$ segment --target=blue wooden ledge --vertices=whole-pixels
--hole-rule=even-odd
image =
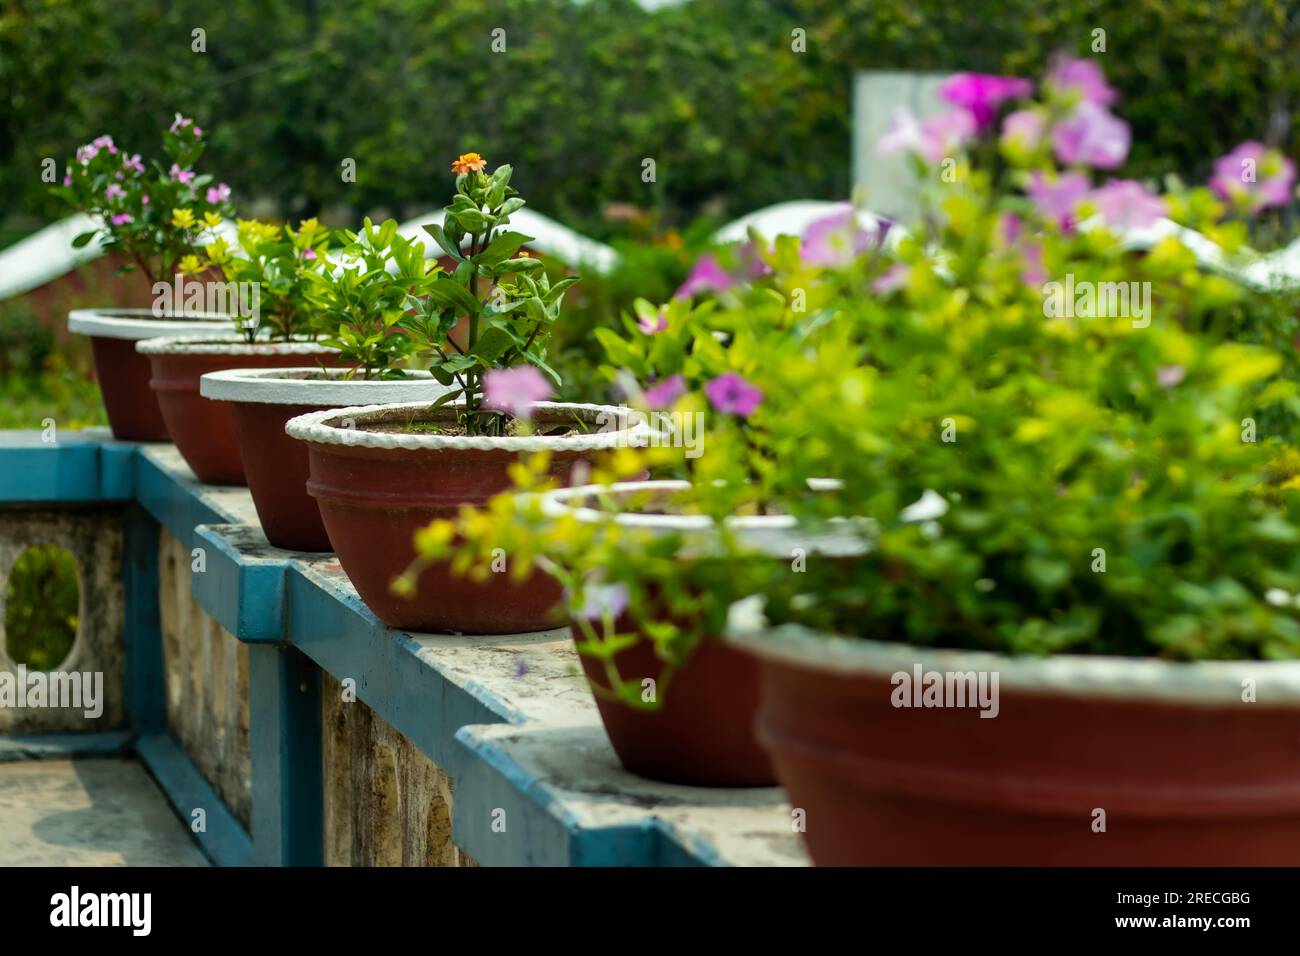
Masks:
[[[101,432],[86,432],[50,445],[31,433],[0,433],[0,502],[63,503],[121,500],[169,531],[197,560],[192,591],[200,606],[234,636],[250,645],[249,687],[253,772],[253,831],[250,838],[227,813],[209,814],[203,846],[216,861],[317,865],[321,858],[320,670],[355,688],[356,696],[450,776],[454,784],[453,833],[458,846],[485,865],[802,865],[806,860],[779,790],[715,790],[655,784],[622,771],[608,743],[567,631],[483,638],[390,631],[364,606],[334,556],[284,552],[267,545],[246,489],[209,487],[198,483],[172,446],[116,443]],[[181,812],[215,800],[184,753],[161,728],[160,650],[147,613],[127,628],[147,632],[128,669],[129,699],[140,752]],[[129,535],[141,552],[134,578],[157,574],[146,553],[158,540],[139,528]],[[147,604],[146,581],[130,579],[137,604]]]

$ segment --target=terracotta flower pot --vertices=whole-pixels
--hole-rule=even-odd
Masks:
[[[752,730],[758,707],[759,671],[755,660],[725,644],[716,636],[705,636],[697,645],[689,659],[672,673],[658,710],[638,710],[596,693],[594,698],[613,747],[625,769],[642,776],[667,782],[709,786],[768,786],[776,783],[774,769]],[[595,492],[626,503],[632,495],[646,496],[647,510],[619,512],[612,517],[620,526],[653,534],[670,534],[682,537],[684,561],[692,554],[717,553],[717,537],[712,520],[704,515],[675,515],[663,507],[674,493],[690,487],[686,481],[623,482],[602,489],[596,486],[557,489],[542,496],[542,509],[549,517],[569,516],[586,523],[598,523],[611,517],[593,507]],[[788,515],[740,516],[728,522],[744,546],[772,559],[788,561],[794,547],[825,554],[858,553],[857,538],[795,536],[795,520]],[[639,633],[642,641],[614,656],[622,678],[659,680],[664,668],[651,640],[638,631],[626,613],[616,623],[616,633]],[[583,654],[580,659],[588,680],[600,688],[610,687],[601,661]],[[575,642],[583,639],[576,623],[573,628]]]
[[[137,351],[150,359],[152,375],[149,383],[156,395],[169,435],[200,482],[221,485],[244,485],[246,481],[235,433],[234,419],[228,404],[209,400],[200,395],[200,378],[204,373],[231,368],[277,368],[301,366],[304,362],[330,360],[332,365],[336,350],[311,342],[258,342],[249,344],[236,334],[197,338],[174,337],[156,338],[137,343]]]
[[[1120,865],[1143,866],[1295,865],[1300,862],[1300,662],[1215,662],[1184,664],[1145,659],[1071,656],[1032,659],[825,637],[789,627],[738,633],[739,646],[761,659],[762,689],[758,732],[795,807],[806,811],[806,844],[818,865]],[[939,706],[924,705],[931,674],[983,675],[997,707]],[[931,698],[951,704],[962,699],[954,688]],[[1254,703],[1242,700],[1251,687]]]
[[[417,398],[431,403],[448,390],[424,371],[408,372],[409,378],[398,380],[344,379],[345,369],[290,368],[282,369],[234,369],[205,373],[199,382],[202,397],[227,404],[233,416],[236,437],[249,489],[266,537],[272,545],[290,550],[322,552],[333,550],[315,500],[306,492],[309,470],[307,446],[285,434],[285,424],[291,419],[306,412]]]
[[[607,423],[625,421],[621,409],[592,405],[537,403],[534,416],[535,425],[560,424],[578,418],[601,430],[569,436],[470,437],[404,430],[406,425],[450,420],[450,410],[429,411],[425,402],[310,413],[289,421],[287,434],[308,444],[310,467],[309,493],[314,496],[340,563],[366,604],[388,626],[410,630],[472,634],[502,634],[544,630],[561,622],[554,612],[560,596],[559,585],[546,575],[536,573],[525,583],[514,583],[508,573],[496,574],[482,584],[452,574],[446,563],[436,563],[421,573],[414,598],[394,596],[389,586],[414,560],[413,534],[434,519],[454,517],[463,505],[482,505],[499,492],[512,488],[508,466],[533,452],[550,451],[550,474],[561,483],[568,483],[574,465],[599,450],[637,441],[637,433],[623,426],[608,429]]]
[[[162,336],[203,335],[210,331],[223,332],[229,328],[229,316],[216,313],[165,313],[156,317],[150,309],[85,309],[69,312],[68,325],[71,332],[90,337],[98,382],[113,435],[119,440],[166,441],[170,439],[155,395],[149,386],[151,372],[148,358],[135,352],[136,341]]]

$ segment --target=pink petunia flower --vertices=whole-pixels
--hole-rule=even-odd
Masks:
[[[644,391],[642,397],[647,406],[653,409],[662,409],[670,407],[686,390],[685,378],[679,373],[671,376],[661,381],[648,386]]]
[[[1051,132],[1055,154],[1060,161],[1067,165],[1086,165],[1104,169],[1115,169],[1125,161],[1131,142],[1130,127],[1125,121],[1111,114],[1103,107],[1085,100],[1067,117],[1056,124]]]
[[[144,166],[141,160],[140,154],[135,154],[132,156],[127,156],[124,152],[123,157],[123,168],[139,173],[144,173]]]
[[[303,255],[304,260],[313,260],[317,258],[317,255],[314,249],[309,247],[304,250]]]
[[[76,157],[81,164],[85,165],[98,154],[99,149],[92,144],[87,144],[77,148]]]
[[[736,280],[723,269],[712,254],[706,253],[698,259],[684,283],[674,294],[674,298],[690,298],[701,291],[724,292],[736,285]]]
[[[1082,101],[1105,107],[1110,106],[1117,98],[1116,91],[1106,83],[1103,69],[1091,59],[1061,55],[1054,60],[1045,79],[1045,84],[1055,91],[1065,95],[1076,96]]]
[[[877,142],[876,153],[883,155],[901,151],[911,152],[934,164],[959,153],[975,134],[977,125],[975,118],[968,110],[961,108],[918,122],[915,116],[903,106],[894,113],[890,130]]]
[[[148,194],[142,194],[141,201],[142,205],[146,205],[150,202],[150,198]]]
[[[1003,145],[1030,152],[1037,150],[1043,140],[1046,129],[1046,118],[1043,113],[1037,110],[1019,110],[1007,115],[1003,122],[1000,140]]]
[[[484,377],[483,405],[487,408],[505,412],[526,420],[530,417],[533,404],[551,397],[552,388],[540,371],[531,365],[521,365],[509,368],[488,371]]]
[[[226,183],[221,183],[215,187],[211,187],[207,190],[206,197],[208,203],[215,205],[230,199],[231,189]]]
[[[668,326],[667,316],[662,309],[654,316],[649,318],[643,317],[638,318],[638,327],[643,334],[652,335],[660,333],[666,330]]]
[[[1025,191],[1042,217],[1055,223],[1067,232],[1073,229],[1075,208],[1089,194],[1091,186],[1087,176],[1079,172],[1067,172],[1049,180],[1041,171],[1036,171]]]
[[[192,120],[184,117],[181,113],[176,113],[174,120],[168,131],[174,133],[183,128],[192,124]]]
[[[114,182],[109,184],[104,191],[104,195],[105,199],[110,200],[121,198],[125,195],[125,191],[121,186]]]
[[[805,229],[800,248],[800,260],[809,265],[832,267],[844,266],[877,244],[876,235],[860,226],[855,212],[851,207],[812,222]]]
[[[982,130],[993,124],[1000,103],[1010,99],[1022,99],[1032,95],[1033,83],[1027,79],[980,73],[957,73],[942,84],[939,90],[940,96],[946,101],[962,108],[972,115],[977,129]]]
[[[134,217],[126,213],[120,213],[111,217],[110,221],[112,225],[118,226],[128,224],[134,222]]]
[[[178,164],[173,163],[169,171],[169,177],[183,184],[189,184],[197,175],[192,171],[181,169]]]
[[[881,295],[888,295],[906,286],[910,273],[909,267],[902,263],[895,263],[881,275],[876,278],[871,284],[872,291]]]
[[[193,128],[193,135],[197,138],[202,137],[202,132],[201,128],[196,125]]]
[[[735,372],[727,372],[705,385],[705,391],[709,401],[716,410],[725,414],[732,414],[742,418],[750,416],[760,403],[763,397],[762,391]]]
[[[1168,206],[1165,200],[1134,180],[1111,180],[1094,192],[1090,198],[1097,206],[1100,217],[1109,226],[1120,231],[1148,228],[1168,213]]]
[[[1268,148],[1256,141],[1245,141],[1216,161],[1209,185],[1218,196],[1250,212],[1257,212],[1268,208],[1285,206],[1290,200],[1296,177],[1296,167],[1293,161],[1277,150]]]

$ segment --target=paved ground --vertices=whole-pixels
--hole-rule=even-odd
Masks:
[[[0,763],[0,866],[207,866],[207,861],[152,779],[137,761],[120,758],[89,758],[72,760],[41,760]]]

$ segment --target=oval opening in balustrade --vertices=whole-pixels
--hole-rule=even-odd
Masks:
[[[49,671],[57,669],[70,656],[79,628],[81,582],[75,558],[67,549],[54,545],[33,545],[24,550],[12,567],[7,581],[4,614],[5,653],[12,663],[26,665],[30,670]]]

